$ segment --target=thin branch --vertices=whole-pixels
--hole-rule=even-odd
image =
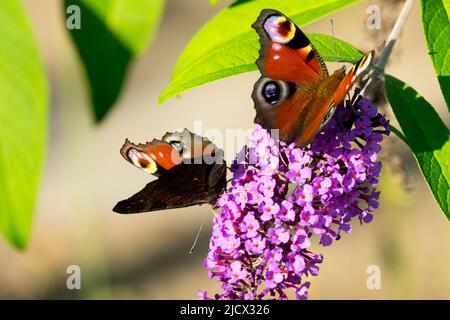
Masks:
[[[366,85],[363,91],[363,95],[365,96],[374,89],[382,77],[384,72],[385,67],[392,52],[394,46],[398,39],[408,17],[410,13],[415,2],[415,0],[407,0],[404,5],[389,36],[386,45],[381,54],[380,58],[375,67],[375,69],[370,79]]]

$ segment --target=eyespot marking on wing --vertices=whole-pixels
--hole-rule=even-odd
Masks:
[[[132,163],[137,167],[142,169],[146,172],[152,174],[156,172],[157,170],[157,166],[155,162],[146,154],[133,148],[130,148],[127,153],[127,156]]]
[[[277,106],[284,101],[290,98],[297,89],[295,84],[283,81],[279,81],[275,80],[265,77],[261,77],[255,84],[252,95],[252,97],[255,103],[255,107],[258,113],[264,109],[267,110]]]
[[[268,17],[264,24],[264,29],[268,35],[271,40],[275,42],[285,44],[292,40],[295,35],[296,29],[295,25],[284,16],[276,15]]]

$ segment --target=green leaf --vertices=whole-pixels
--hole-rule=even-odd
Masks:
[[[443,1],[446,12],[448,17],[450,18],[450,0],[445,0]]]
[[[192,39],[180,56],[175,68],[171,82],[163,92],[159,98],[160,103],[180,93],[199,85],[219,79],[256,69],[255,61],[258,55],[259,45],[257,34],[251,27],[263,8],[274,8],[284,13],[300,26],[307,24],[339,9],[359,1],[360,0],[325,0],[321,1],[313,0],[287,0],[283,1],[259,0],[255,1],[242,2],[238,5],[233,5],[223,10],[203,26]],[[321,36],[312,36],[311,41],[317,45],[319,51],[327,58],[335,56],[333,42],[329,37]],[[345,51],[337,53],[345,60],[352,60],[356,58],[355,49],[339,41],[339,46]],[[350,57],[347,53],[353,53]]]
[[[422,0],[422,21],[426,40],[428,48],[440,85],[442,91],[449,110],[450,112],[450,24],[449,20],[450,4],[450,0]]]
[[[411,87],[403,82],[391,76],[386,76],[386,89],[388,98],[394,112],[404,134],[407,143],[412,150],[417,160],[423,174],[436,200],[449,220],[450,220],[450,136],[449,130],[431,105]]]
[[[394,133],[398,137],[405,143],[408,144],[407,140],[406,139],[406,138],[401,131],[401,130],[398,129],[392,125],[389,125],[389,127],[390,131]]]
[[[319,34],[308,34],[309,38],[319,52],[323,59],[327,61],[336,61],[343,62],[356,63],[363,56],[362,52],[350,44],[344,41],[330,36]]]
[[[65,0],[65,10],[68,9],[67,15],[68,19],[76,19],[76,11],[72,11],[73,5],[78,6],[80,14],[80,29],[73,28],[69,30],[78,50],[85,67],[89,82],[94,112],[97,121],[101,121],[119,97],[127,70],[133,59],[144,50],[155,35],[163,10],[165,0]]]
[[[232,4],[232,6],[241,4],[242,3],[252,1],[259,1],[257,0],[235,0]],[[210,0],[210,4],[214,6],[215,5],[222,1],[223,0]]]
[[[0,5],[0,127],[0,231],[11,244],[18,248],[22,249],[26,247],[29,238],[45,149],[47,120],[47,81],[44,70],[32,32],[24,10],[18,0],[1,0]]]

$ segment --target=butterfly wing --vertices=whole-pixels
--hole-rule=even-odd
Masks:
[[[182,155],[168,143],[163,141],[154,139],[153,141],[142,144],[133,144],[127,138],[120,150],[121,155],[130,163],[148,173],[158,176],[178,165],[182,162]]]
[[[148,184],[140,191],[128,199],[118,202],[113,209],[114,212],[125,214],[148,212],[169,209],[179,208],[210,203],[215,201],[226,186],[226,164],[224,162],[220,164],[181,164],[175,167]]]
[[[348,91],[355,82],[371,65],[373,58],[373,51],[366,54],[346,75],[343,69],[337,71],[330,77],[322,59],[317,51],[303,32],[291,21],[278,11],[266,9],[262,11],[258,19],[253,26],[259,34],[261,47],[257,65],[263,76],[255,84],[252,95],[255,105],[256,112],[255,123],[259,123],[266,129],[279,129],[279,138],[289,143],[295,141],[297,146],[302,146],[310,142],[323,127],[331,117],[337,105],[341,103]]]
[[[121,148],[120,153],[130,163],[148,173],[158,176],[173,168],[183,162],[188,163],[192,162],[196,163],[200,163],[204,160],[208,163],[221,162],[224,153],[219,149],[208,139],[192,133],[185,128],[182,132],[168,132],[163,136],[161,140],[154,139],[153,141],[142,144],[136,144],[132,143],[127,139]]]
[[[255,123],[259,124],[266,129],[279,129],[279,138],[290,143],[303,131],[307,116],[306,112],[315,98],[316,86],[320,80],[328,77],[328,72],[325,64],[319,54],[305,34],[290,20],[277,10],[264,9],[253,26],[259,35],[261,48],[259,57],[256,63],[263,76],[255,84],[252,96],[256,111]]]
[[[257,20],[252,26],[257,31],[260,41],[260,50],[257,62],[258,67],[263,76],[271,78],[275,80],[281,80],[294,83],[301,86],[309,86],[315,83],[319,79],[328,76],[328,72],[325,64],[317,51],[310,41],[298,26],[281,13],[275,10],[269,9],[263,9]]]
[[[366,53],[351,69],[345,76],[336,91],[334,97],[333,101],[336,106],[340,104],[344,99],[347,93],[351,88],[355,82],[369,70],[373,62],[375,54],[373,50]]]
[[[217,163],[221,162],[223,157],[223,151],[216,147],[210,140],[206,138],[193,133],[186,129],[182,130],[184,131],[178,132],[167,132],[162,138],[163,141],[168,143],[179,150],[182,154],[183,159],[186,164],[187,160],[194,159],[198,161],[194,163],[200,162],[197,160],[203,160],[208,163],[216,162]]]
[[[296,139],[296,146],[303,146],[310,142],[322,129],[331,118],[337,106],[344,100],[345,96],[354,84],[370,67],[373,61],[374,53],[375,52],[371,51],[366,54],[352,67],[348,73],[345,73],[345,68],[337,70],[330,76],[326,78],[317,85],[314,100],[308,106],[305,111],[305,115],[299,121],[296,131],[300,133]]]
[[[259,124],[264,128],[268,130],[278,129],[279,139],[288,142],[294,141],[298,134],[300,129],[299,124],[304,123],[305,112],[313,101],[314,95],[314,90],[310,89],[299,89],[287,82],[281,81],[276,81],[262,76],[255,85],[252,96],[255,103],[256,115],[254,122]],[[269,100],[268,98],[274,90],[278,96],[276,100]]]
[[[301,132],[296,139],[296,146],[303,146],[310,142],[322,129],[331,118],[336,108],[344,99],[347,93],[358,79],[368,71],[373,61],[374,53],[375,52],[371,51],[366,54],[352,67],[348,73],[345,73],[345,68],[338,70],[330,76],[326,78],[317,85],[314,99],[305,110],[304,115],[299,121],[297,125],[296,132]]]

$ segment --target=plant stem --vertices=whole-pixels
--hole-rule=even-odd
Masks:
[[[386,45],[381,54],[380,58],[375,67],[375,69],[370,79],[366,85],[363,91],[363,95],[365,96],[374,89],[382,77],[387,63],[390,56],[392,52],[394,46],[398,39],[408,17],[415,2],[415,0],[407,0],[404,5],[387,40]]]

